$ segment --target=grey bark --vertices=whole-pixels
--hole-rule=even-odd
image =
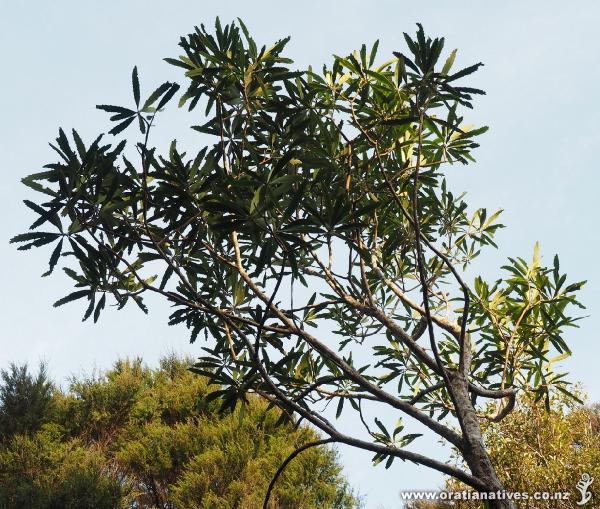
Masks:
[[[492,464],[486,449],[481,431],[479,419],[471,402],[469,391],[468,381],[465,376],[457,371],[448,370],[448,377],[453,390],[457,415],[463,431],[464,444],[461,451],[466,462],[473,475],[478,478],[489,488],[489,492],[504,492],[505,488],[499,479]],[[493,509],[515,509],[512,500],[505,499],[503,500],[491,500],[488,505]]]

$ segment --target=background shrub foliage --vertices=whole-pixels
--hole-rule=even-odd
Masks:
[[[249,404],[234,412],[219,413],[221,401],[205,399],[210,390],[206,379],[187,371],[188,362],[170,356],[162,360],[158,369],[146,368],[140,360],[118,362],[105,374],[72,380],[67,391],[47,390],[50,385],[42,372],[38,391],[30,391],[31,375],[25,368],[15,368],[3,373],[2,400],[2,442],[0,446],[0,508],[50,509],[179,508],[249,509],[261,507],[266,488],[277,468],[294,448],[316,438],[316,433],[305,427],[296,428],[281,422],[279,410],[268,409],[267,403],[250,397]],[[354,508],[359,504],[343,477],[334,450],[314,447],[293,461],[279,480],[272,499],[272,508]],[[5,394],[46,402],[34,408],[40,411],[33,426],[30,414],[15,411]],[[23,388],[29,392],[23,397]]]

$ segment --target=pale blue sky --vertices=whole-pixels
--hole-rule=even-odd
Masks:
[[[96,367],[105,368],[119,355],[141,355],[150,363],[171,350],[196,356],[201,345],[188,345],[185,330],[166,327],[167,307],[159,304],[148,318],[134,310],[106,313],[99,324],[81,323],[81,308],[76,305],[53,309],[51,303],[69,290],[65,278],[40,279],[49,255],[43,251],[23,253],[8,245],[8,238],[27,229],[32,217],[20,201],[30,194],[18,181],[55,158],[47,143],[54,138],[58,127],[75,128],[88,140],[107,126],[106,116],[93,108],[97,103],[128,104],[130,100],[129,80],[132,67],[137,64],[146,92],[161,82],[181,76],[160,59],[178,55],[177,39],[201,22],[211,25],[218,14],[224,23],[241,16],[259,42],[269,43],[280,37],[292,35],[288,53],[301,67],[329,62],[331,53],[344,54],[379,37],[382,57],[403,46],[402,31],[414,31],[414,22],[422,22],[430,35],[445,35],[448,49],[459,48],[459,63],[485,62],[474,83],[489,93],[478,101],[470,117],[475,124],[489,124],[492,130],[482,138],[476,164],[450,169],[453,189],[468,191],[472,205],[506,209],[504,221],[508,228],[499,232],[500,251],[488,253],[478,266],[491,278],[507,256],[529,256],[537,239],[548,262],[556,251],[571,278],[589,280],[581,296],[591,316],[568,335],[575,356],[568,363],[572,380],[581,381],[593,400],[600,401],[600,380],[598,376],[600,283],[597,213],[600,179],[595,151],[600,147],[598,98],[600,76],[599,3],[591,1],[418,2],[384,1],[221,2],[128,0],[111,2],[104,1],[4,2],[0,24],[0,60],[3,70],[0,85],[0,150],[4,180],[0,190],[0,275],[3,285],[0,295],[0,363],[47,360],[52,374],[59,379]],[[400,508],[398,489],[434,488],[441,483],[440,475],[409,464],[396,464],[389,470],[370,466],[368,454],[341,449],[349,481],[366,496],[366,508]],[[189,146],[197,139],[171,116],[163,121],[156,142],[177,138]],[[188,115],[185,126],[194,122]]]

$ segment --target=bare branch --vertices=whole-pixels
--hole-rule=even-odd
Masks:
[[[264,499],[263,508],[268,509],[268,506],[272,492],[278,479],[290,462],[297,456],[304,451],[310,448],[335,442],[335,439],[331,438],[327,438],[307,443],[298,448],[291,453],[281,465],[276,472],[269,485]]]

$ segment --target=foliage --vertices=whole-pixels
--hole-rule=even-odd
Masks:
[[[305,427],[294,429],[289,425],[278,425],[279,413],[253,397],[244,411],[219,413],[220,401],[207,401],[208,380],[188,372],[187,361],[169,357],[162,360],[159,369],[148,369],[138,360],[117,362],[114,367],[103,375],[72,380],[68,392],[55,392],[41,429],[28,435],[17,434],[0,449],[0,505],[8,509],[17,507],[40,508],[179,508],[249,509],[261,507],[264,491],[278,464],[297,446],[314,439],[316,433]],[[330,449],[313,449],[288,468],[274,495],[272,508],[350,508],[359,505],[341,474],[335,452]]]
[[[420,24],[415,38],[404,34],[408,51],[376,64],[378,43],[335,60],[321,72],[292,70],[283,52],[288,38],[259,49],[242,22],[223,27],[218,20],[212,33],[202,26],[179,42],[183,55],[165,60],[184,71],[187,88],[178,101],[197,117],[201,106],[206,118],[192,128],[200,134],[200,147],[186,153],[174,140],[167,151],[149,144],[155,118],[179,90],[179,84],[164,82],[143,103],[137,67],[132,74],[133,106],[99,105],[116,124],[108,133],[120,136],[129,125],[139,126],[137,153],[126,150],[126,139],[106,144],[100,137],[87,146],[74,130],[72,143],[61,129],[55,146],[60,160],[22,181],[43,196],[39,202],[25,201],[37,215],[31,231],[12,238],[23,249],[53,244],[48,274],[62,261],[76,291],[55,302],[56,306],[86,298],[85,318],[97,320],[111,298],[120,309],[131,301],[147,313],[143,298],[150,291],[174,305],[169,324],[184,324],[194,342],[201,333],[209,343],[195,369],[219,385],[225,408],[234,408],[255,392],[276,403],[291,417],[305,419],[336,441],[369,450],[389,467],[396,458],[408,459],[448,473],[475,487],[500,487],[482,445],[476,412],[487,409],[486,397],[504,401],[498,414],[486,417],[498,421],[511,410],[517,391],[531,392],[548,403],[553,392],[569,390],[563,374],[555,370],[557,362],[570,354],[565,331],[577,324],[571,310],[582,282],[568,284],[556,257],[550,267],[543,265],[538,244],[531,262],[511,257],[496,282],[477,278],[468,286],[464,272],[488,245],[494,247],[500,212],[468,207],[463,195],[449,190],[443,173],[472,160],[478,137],[488,129],[469,126],[461,116],[481,90],[461,84],[483,64],[455,70],[456,50],[443,59],[444,38],[427,38]],[[381,404],[415,419],[461,450],[471,474],[408,450],[418,434],[403,434],[403,424],[378,420]],[[317,402],[332,404],[339,415],[347,408],[356,413],[366,429],[358,437],[343,433],[318,410]],[[455,433],[443,418],[457,419],[461,432]]]
[[[35,377],[30,373],[26,364],[21,366],[10,364],[9,369],[0,371],[0,440],[4,441],[17,434],[24,434],[37,431],[41,426],[52,397],[53,385],[48,379],[45,365],[41,363],[39,367],[38,373]]]
[[[79,439],[63,440],[61,427],[54,424],[46,424],[38,431],[32,435],[16,435],[0,449],[0,506],[7,509],[27,508],[34,509],[118,509],[126,507],[123,503],[125,490],[120,478],[111,470],[103,454],[94,447],[85,446]]]

